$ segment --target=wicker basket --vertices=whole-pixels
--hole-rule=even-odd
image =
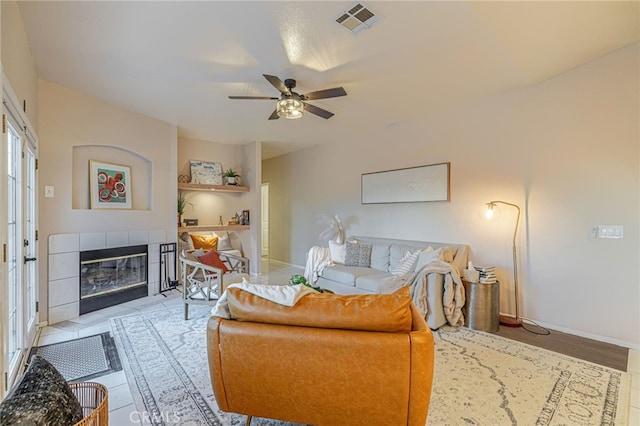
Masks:
[[[73,426],[108,426],[108,391],[106,387],[100,383],[90,382],[72,382],[68,384],[78,400],[83,410],[84,419]]]

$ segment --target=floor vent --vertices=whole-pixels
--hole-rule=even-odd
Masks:
[[[355,2],[347,9],[340,13],[334,20],[341,26],[354,34],[357,34],[364,30],[372,27],[376,23],[380,21],[382,17],[360,2]]]

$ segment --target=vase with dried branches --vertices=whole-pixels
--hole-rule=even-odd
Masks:
[[[336,243],[343,244],[345,240],[345,236],[344,225],[338,214],[334,214],[333,216],[325,214],[321,214],[319,217],[319,222],[327,226],[325,230],[319,235],[320,239],[335,239]]]

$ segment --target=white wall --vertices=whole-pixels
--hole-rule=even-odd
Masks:
[[[303,266],[308,248],[321,243],[317,238],[322,229],[315,219],[318,213],[338,213],[350,224],[346,233],[420,240],[468,243],[472,247],[471,258],[477,265],[496,265],[501,283],[501,312],[514,313],[511,243],[516,209],[502,208],[502,219],[486,224],[477,214],[483,203],[497,199],[519,204],[523,211],[518,237],[521,305],[521,315],[563,331],[640,348],[639,319],[640,294],[639,183],[639,47],[637,43],[530,88],[517,90],[459,107],[385,127],[372,126],[327,144],[263,162],[263,182],[271,183],[271,258]],[[369,172],[451,161],[451,202],[372,205],[360,205],[360,174]],[[624,240],[590,239],[591,227],[601,225],[624,225]]]
[[[113,231],[127,231],[139,229],[165,230],[168,241],[176,241],[176,212],[177,170],[175,160],[177,156],[177,129],[173,125],[119,108],[61,86],[39,79],[38,93],[40,110],[39,116],[40,158],[39,180],[40,238],[39,256],[40,262],[40,296],[41,312],[47,312],[47,238],[53,234]],[[88,191],[87,172],[89,165],[86,158],[100,156],[93,159],[128,164],[134,157],[147,159],[133,164],[133,208],[129,210],[91,210],[86,203],[87,197],[81,197],[85,202],[79,202],[73,191]],[[146,163],[151,165],[150,179],[142,182],[136,181],[137,169],[146,169]],[[44,197],[43,186],[53,186],[55,195],[52,199]],[[84,181],[77,185],[74,179]]]

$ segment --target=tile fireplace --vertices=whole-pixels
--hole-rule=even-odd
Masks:
[[[167,243],[166,231],[162,229],[143,230],[58,234],[53,234],[48,237],[48,325],[76,318],[83,314],[99,309],[94,305],[104,303],[103,307],[110,306],[147,295],[155,295],[160,293],[160,245]],[[81,272],[91,272],[85,281],[84,289],[81,290]],[[102,250],[126,250],[113,255]],[[131,276],[117,284],[121,279],[124,272]],[[98,266],[97,259],[106,260],[103,265]],[[144,259],[139,255],[145,253]],[[92,255],[86,254],[93,251]]]
[[[148,295],[147,270],[147,245],[132,246],[95,250],[80,252],[80,272],[79,289],[80,293],[79,314],[83,314],[139,298]]]

